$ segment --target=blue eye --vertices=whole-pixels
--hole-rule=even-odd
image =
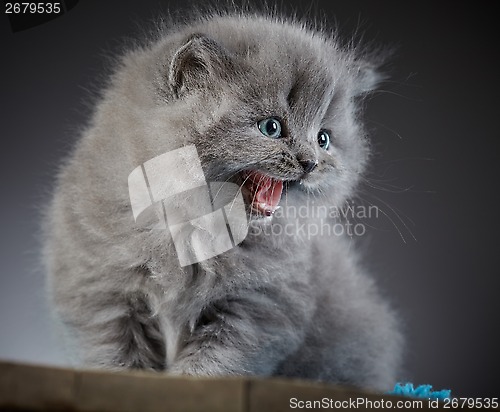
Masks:
[[[262,134],[268,137],[273,138],[280,138],[281,136],[282,127],[280,121],[277,119],[272,117],[268,118],[262,120],[257,123],[259,129]]]
[[[317,138],[319,146],[325,150],[327,150],[329,146],[330,142],[330,137],[329,133],[325,130],[320,130],[320,132],[318,134],[318,138]]]

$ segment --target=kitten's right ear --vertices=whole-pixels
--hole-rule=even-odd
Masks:
[[[181,96],[184,92],[197,87],[210,86],[210,81],[214,80],[216,76],[220,76],[228,73],[232,68],[232,60],[227,51],[215,41],[202,34],[193,34],[188,39],[175,53],[170,64],[168,75],[168,82],[176,97]]]

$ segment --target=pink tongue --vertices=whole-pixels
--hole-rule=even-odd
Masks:
[[[260,211],[267,215],[271,215],[277,208],[281,198],[283,187],[283,181],[272,178],[258,172],[252,172],[251,178],[255,185],[255,190],[254,203]]]

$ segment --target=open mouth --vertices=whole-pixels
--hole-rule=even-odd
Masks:
[[[260,215],[268,216],[272,216],[274,212],[278,209],[283,190],[283,180],[277,179],[258,171],[245,171],[243,174],[244,183],[242,187],[242,193],[251,209],[251,211]]]

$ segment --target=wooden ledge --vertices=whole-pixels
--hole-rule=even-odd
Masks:
[[[396,408],[397,401],[415,401],[415,399],[369,393],[341,387],[297,380],[223,377],[213,378],[172,377],[167,375],[136,371],[124,372],[113,372],[90,370],[79,370],[19,364],[8,362],[0,362],[0,410],[49,411],[72,411],[103,412],[134,411],[147,412],[151,411],[174,412],[178,411],[229,412],[275,412],[295,410],[331,410],[356,405],[358,410],[386,409],[380,403],[392,402],[392,408]],[[423,400],[420,410],[429,410],[428,400]]]

